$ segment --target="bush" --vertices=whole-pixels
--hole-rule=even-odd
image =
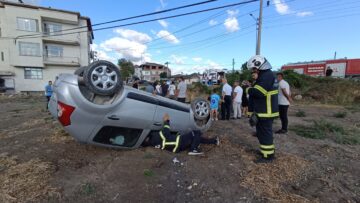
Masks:
[[[313,121],[313,123],[311,126],[297,125],[290,128],[290,130],[294,131],[298,136],[301,136],[307,138],[316,139],[320,139],[329,138],[337,143],[342,144],[348,144],[355,145],[360,144],[360,138],[359,134],[360,133],[355,130],[345,130],[343,127],[333,123],[331,123],[325,120],[321,120],[317,121]]]
[[[298,110],[295,115],[297,117],[306,117],[306,115],[305,111],[301,110]]]
[[[333,115],[335,118],[345,118],[347,114],[347,112],[343,111],[345,112],[338,112]]]

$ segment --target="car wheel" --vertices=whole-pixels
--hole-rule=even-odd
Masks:
[[[110,96],[114,94],[119,91],[122,87],[123,82],[122,84],[121,76],[119,68],[112,63],[107,61],[100,60],[92,63],[85,69],[84,76],[84,80],[85,84],[88,88],[91,91],[95,94],[105,96]]]
[[[195,118],[199,120],[205,120],[209,117],[210,113],[210,106],[209,102],[204,99],[198,98],[200,99],[195,99],[191,104],[192,109],[194,113]]]
[[[87,66],[83,66],[79,68],[74,72],[74,74],[79,76],[82,77],[83,77],[85,69],[87,68]]]

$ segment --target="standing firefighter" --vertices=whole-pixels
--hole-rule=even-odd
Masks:
[[[256,81],[252,87],[247,89],[250,98],[249,100],[251,104],[249,106],[249,114],[251,114],[250,120],[250,124],[256,127],[256,135],[259,141],[260,145],[260,149],[261,157],[255,162],[260,163],[267,163],[272,161],[275,157],[275,147],[273,141],[273,131],[272,127],[274,118],[279,117],[278,104],[278,90],[274,85],[275,81],[275,77],[271,69],[272,68],[270,64],[265,57],[257,55],[251,58],[248,62],[247,67],[258,74]]]

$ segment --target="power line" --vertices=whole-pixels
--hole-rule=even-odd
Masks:
[[[221,25],[223,24],[219,23],[218,24],[213,26],[207,27],[202,29],[185,35],[178,37],[178,38],[182,39],[186,37],[191,36],[194,34],[196,34],[207,30],[212,29]],[[260,9],[256,9],[244,14],[237,17],[238,20],[242,17],[246,16],[253,12],[257,11]],[[168,34],[170,35],[166,35],[168,36],[172,35],[181,31],[185,30],[186,29],[181,29],[174,32]],[[144,44],[148,44],[163,38],[167,36],[165,36],[163,37],[156,38],[156,39]],[[290,1],[282,2],[283,3],[287,3],[297,1],[295,0],[288,0]],[[274,5],[279,4],[281,3],[272,3],[269,5]],[[198,23],[195,23],[192,25],[196,24]],[[208,20],[210,18],[209,16]],[[205,20],[204,18],[203,22]],[[264,8],[266,7],[265,5]],[[198,22],[199,23],[202,21]]]
[[[100,23],[93,24],[92,27],[119,22],[133,19],[160,14],[182,9],[192,7],[201,5],[214,2],[219,0],[206,0],[208,1],[204,1],[196,3],[186,5],[168,9],[154,12],[138,15],[124,18],[108,21],[107,21]],[[86,28],[89,26],[80,26],[80,27],[64,29],[59,31],[49,32],[50,33],[56,33],[65,31],[69,31],[79,29]],[[33,34],[29,35],[21,35],[24,36],[33,36],[42,35],[40,34]]]
[[[201,10],[185,13],[169,16],[158,18],[147,20],[130,23],[119,25],[105,27],[101,28],[93,29],[93,31],[98,31],[116,28],[123,27],[127,26],[140,24],[157,21],[160,20],[175,18],[185,16],[192,15],[205,12],[222,9],[223,8],[232,7],[238,5],[246,4],[255,2],[260,0],[250,0],[241,2],[238,3],[230,4],[222,6],[215,7],[207,9]],[[72,34],[77,34],[79,33],[90,32],[86,30],[86,31],[71,32],[67,33],[56,34],[48,36],[49,37],[60,36]],[[20,36],[15,39],[26,39],[43,37],[43,36],[23,37]]]

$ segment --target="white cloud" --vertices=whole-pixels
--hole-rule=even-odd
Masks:
[[[198,62],[202,61],[202,58],[200,57],[195,57],[191,59],[194,60],[192,61]]]
[[[143,44],[136,41],[132,41],[128,39],[118,37],[114,37],[101,43],[100,46],[103,50],[117,53],[119,56],[127,59],[130,60],[136,64],[141,63],[141,61],[148,61],[150,60],[150,56],[147,52],[146,54],[147,46]]]
[[[96,55],[97,59],[101,60],[105,60],[110,61],[116,63],[116,58],[109,56],[109,54],[105,51],[101,49],[98,45],[94,43],[94,44],[91,45],[91,47],[92,51],[96,52]]]
[[[180,65],[184,64],[184,60],[188,57],[173,55],[170,56],[170,57],[173,63],[179,65]]]
[[[237,18],[233,17],[230,17],[226,19],[224,23],[224,25],[227,31],[230,32],[234,32],[239,30],[240,28],[239,29],[239,24]]]
[[[303,12],[298,12],[295,14],[299,17],[303,17],[310,16],[314,15],[314,13],[310,11],[301,11]]]
[[[114,31],[124,38],[127,39],[131,41],[135,41],[141,43],[146,43],[152,40],[152,38],[148,35],[144,33],[139,32],[134,30],[127,29],[123,29],[119,28],[121,29],[117,29]]]
[[[209,21],[209,25],[212,26],[217,25],[219,23],[217,21],[212,19],[212,20]]]
[[[239,10],[227,10],[228,15],[232,17],[235,16],[237,16],[239,14]]]
[[[165,30],[162,30],[158,32],[157,35],[158,38],[162,38],[169,42],[173,44],[178,44],[180,41],[172,34]]]
[[[291,13],[291,11],[289,7],[284,1],[285,0],[274,0],[275,8],[277,12],[281,15],[283,15]]]
[[[169,24],[167,24],[169,23],[164,20],[158,20],[159,23],[162,27],[167,28]]]

